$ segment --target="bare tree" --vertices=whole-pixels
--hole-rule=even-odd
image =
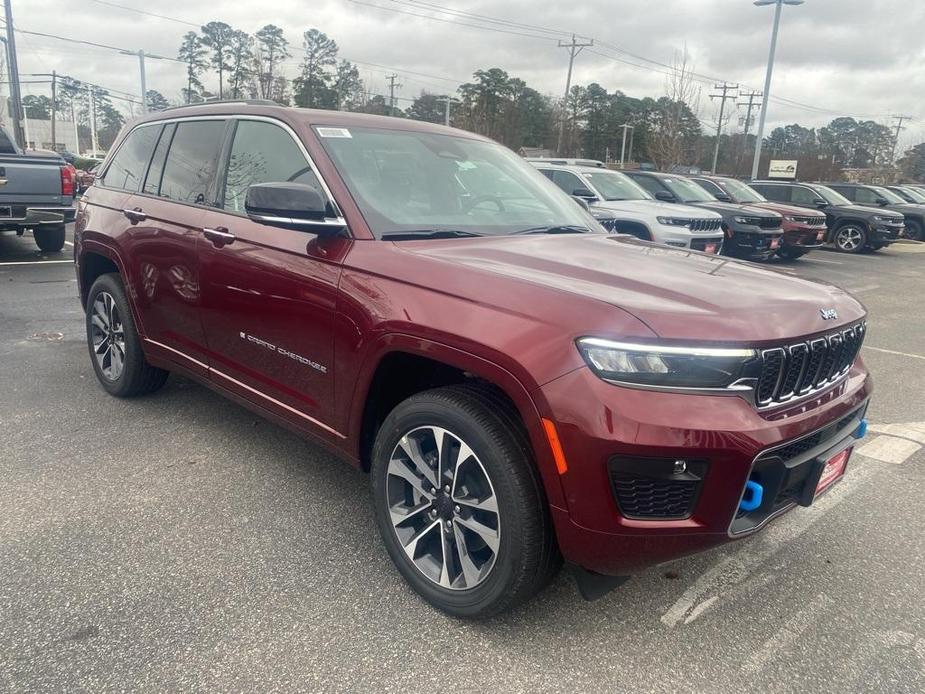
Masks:
[[[690,159],[693,154],[692,150],[701,134],[701,129],[698,115],[700,108],[701,88],[694,79],[694,68],[686,49],[676,52],[672,62],[672,69],[666,79],[665,87],[666,95],[657,101],[657,108],[653,111],[649,145],[651,156],[659,169],[668,171]]]

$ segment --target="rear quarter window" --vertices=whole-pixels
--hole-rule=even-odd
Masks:
[[[156,144],[161,128],[160,124],[138,127],[128,135],[105,172],[102,182],[104,186],[137,193],[141,188],[152,152]]]

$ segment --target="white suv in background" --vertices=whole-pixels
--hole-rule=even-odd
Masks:
[[[531,164],[568,194],[586,200],[593,211],[606,211],[614,220],[601,221],[608,230],[634,235],[642,239],[671,246],[688,248],[709,253],[720,254],[724,237],[721,214],[697,207],[657,201],[653,196],[624,174],[607,169],[582,166],[565,166],[531,161]]]

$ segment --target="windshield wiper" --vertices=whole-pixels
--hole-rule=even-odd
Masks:
[[[581,233],[591,232],[591,230],[585,226],[575,225],[556,225],[552,226],[544,226],[534,227],[514,232],[513,235],[532,234],[558,234]]]
[[[409,230],[385,232],[381,237],[384,240],[403,240],[426,239],[453,238],[474,237],[483,236],[477,233],[463,230],[451,229],[418,229],[416,230]]]

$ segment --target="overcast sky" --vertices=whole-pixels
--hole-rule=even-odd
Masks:
[[[215,19],[252,33],[268,22],[283,27],[294,55],[284,69],[291,78],[297,74],[302,31],[316,26],[338,42],[342,57],[359,62],[362,76],[373,91],[386,92],[386,72],[399,73],[400,96],[408,99],[423,91],[449,91],[478,68],[501,67],[541,91],[559,96],[564,89],[567,55],[553,35],[532,29],[506,29],[545,38],[513,35],[400,13],[396,10],[474,24],[485,24],[474,19],[444,14],[425,5],[479,14],[595,38],[599,43],[577,57],[573,84],[596,81],[611,91],[618,89],[633,96],[657,96],[664,92],[665,76],[651,63],[638,67],[606,57],[602,53],[637,64],[642,61],[614,49],[668,64],[676,51],[686,48],[698,73],[761,89],[763,82],[774,7],[756,7],[748,0],[503,0],[387,0],[275,0],[243,1],[135,0],[12,0],[16,27],[174,57],[183,34],[195,27],[114,7],[133,7],[197,25]],[[888,124],[891,113],[915,116],[901,141],[925,141],[925,39],[925,3],[909,0],[808,0],[803,6],[784,8],[772,94],[821,110],[771,100],[769,125],[797,122],[808,125],[823,125],[836,115],[872,118]],[[115,90],[138,94],[137,59],[104,50],[20,33],[17,37],[21,73],[58,71]],[[182,63],[149,60],[147,86],[177,100],[185,81]],[[710,85],[703,85],[700,116],[708,124],[714,116]],[[48,84],[25,84],[24,93],[47,93]],[[217,77],[210,73],[205,78],[206,86],[217,90]]]

